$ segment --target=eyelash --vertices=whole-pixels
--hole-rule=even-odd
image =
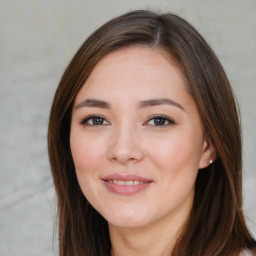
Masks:
[[[102,116],[98,115],[91,115],[87,117],[81,121],[81,124],[84,125],[96,126],[101,125],[106,125],[104,124],[89,124],[89,121],[92,121],[93,123],[93,121],[98,119],[99,120],[103,121],[103,122],[107,122],[107,124],[111,124],[107,121],[106,120],[106,118]]]
[[[150,116],[146,123],[149,123],[149,121],[153,121],[154,123],[154,125],[150,124],[147,125],[156,126],[161,126],[159,127],[163,126],[162,127],[164,126],[171,125],[175,124],[174,120],[173,120],[167,116],[163,115],[154,115]],[[164,123],[164,124],[157,125],[156,123],[155,123],[157,119],[165,122]],[[167,121],[167,125],[166,123]]]
[[[145,123],[145,125],[156,126],[160,126],[158,127],[170,125],[176,124],[175,123],[172,119],[167,116],[163,115],[153,115],[149,117],[149,118]],[[81,121],[82,126],[83,125],[98,126],[105,125],[109,125],[110,124],[106,119],[105,117],[98,115],[90,115]],[[164,124],[157,125],[156,122],[157,119],[161,121],[164,121]],[[93,123],[95,119],[96,120],[97,120],[103,122],[99,124]],[[149,124],[150,121],[152,121],[155,123],[153,124]],[[91,124],[88,122],[92,121],[92,123]],[[104,124],[104,122],[108,122],[106,123]],[[167,125],[166,123],[167,121]]]

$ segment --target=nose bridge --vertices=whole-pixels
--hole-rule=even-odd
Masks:
[[[143,152],[140,141],[138,131],[136,125],[134,125],[130,122],[125,121],[127,122],[122,122],[114,128],[112,136],[109,151],[110,155],[110,158],[116,160],[120,162],[124,162],[132,160],[135,161],[139,161],[141,160],[143,156]]]

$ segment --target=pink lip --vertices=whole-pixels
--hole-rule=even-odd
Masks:
[[[116,174],[112,174],[110,175],[105,176],[101,179],[104,180],[113,180],[128,181],[132,180],[133,181],[137,181],[135,180],[139,181],[147,183],[147,182],[151,182],[152,180],[147,179],[137,175],[124,175]]]
[[[122,195],[131,195],[139,192],[147,188],[153,181],[136,175],[126,175],[114,174],[110,174],[112,175],[108,175],[102,178],[102,180],[107,188],[112,192]],[[123,181],[136,181],[143,182],[143,184],[133,185],[123,185],[115,184],[108,181],[114,181],[112,180]]]

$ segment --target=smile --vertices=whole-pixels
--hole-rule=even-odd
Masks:
[[[124,186],[135,185],[143,184],[146,183],[141,181],[135,180],[136,181],[130,180],[131,181],[116,180],[108,180],[108,182],[119,185],[126,185]]]
[[[153,182],[153,181],[143,177],[135,175],[128,175],[112,174],[107,176],[106,176],[101,179],[105,185],[108,191],[124,196],[127,195],[132,195],[137,193],[148,188]]]

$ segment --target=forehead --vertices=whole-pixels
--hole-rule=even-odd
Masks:
[[[158,68],[168,72],[171,66],[174,68],[179,69],[179,65],[170,54],[170,53],[162,49],[152,48],[146,46],[140,45],[124,47],[115,50],[111,52],[106,55],[97,63],[92,72],[93,75],[99,69],[103,67],[106,71],[116,64],[115,71],[122,69],[124,64],[127,69],[128,67],[127,71],[131,71],[137,73],[139,73],[146,69],[153,69],[157,70]],[[120,67],[119,64],[123,64]],[[103,70],[99,71],[102,73]]]
[[[131,92],[135,89],[136,91],[143,90],[142,93],[146,96],[147,92],[162,92],[163,94],[168,93],[171,89],[186,90],[184,77],[178,65],[170,56],[170,54],[163,50],[150,48],[143,46],[132,46],[134,47],[123,48],[113,51],[102,58],[96,65],[87,79],[81,91],[89,93],[104,92],[104,91],[111,92],[115,92],[125,90],[130,90]]]

